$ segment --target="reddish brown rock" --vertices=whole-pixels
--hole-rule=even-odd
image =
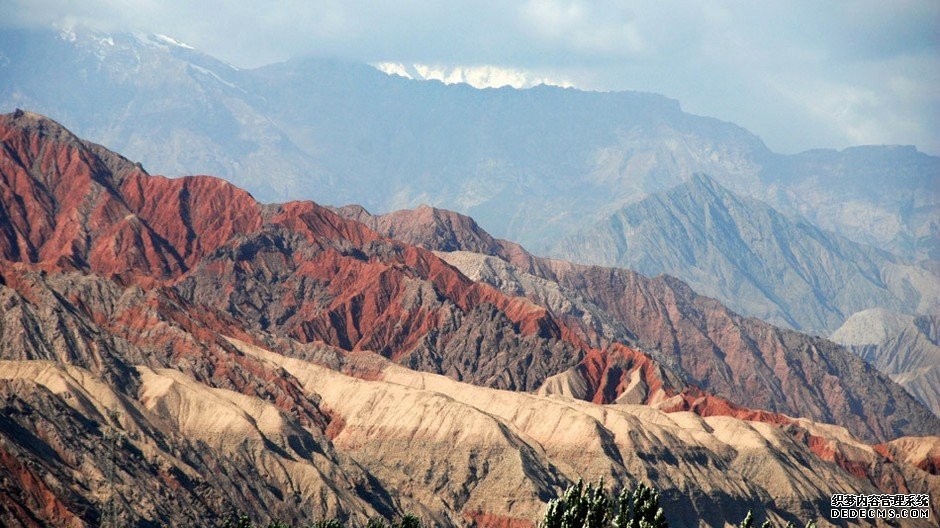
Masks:
[[[474,512],[466,515],[466,517],[473,527],[500,528],[532,528],[537,525],[533,520],[524,519],[495,515],[491,513],[481,512]]]

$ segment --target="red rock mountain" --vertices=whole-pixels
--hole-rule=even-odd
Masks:
[[[473,282],[426,250],[386,239],[358,222],[347,220],[309,201],[264,207],[235,186],[209,176],[172,179],[150,176],[127,160],[77,139],[59,125],[30,113],[6,117],[2,136],[7,154],[4,168],[2,222],[5,228],[0,251],[7,261],[49,271],[91,273],[123,284],[164,291],[199,311],[200,322],[207,325],[238,326],[305,342],[324,342],[346,350],[372,350],[409,366],[499,388],[535,390],[547,376],[576,364],[591,349],[544,308],[519,297],[508,297],[489,285]],[[618,347],[614,356],[641,354]]]
[[[358,522],[376,514],[389,518],[412,510],[438,526],[531,524],[545,502],[578,477],[607,476],[620,486],[638,479],[663,487],[675,526],[722,525],[759,506],[777,520],[797,520],[820,512],[819,499],[837,491],[865,493],[925,490],[936,484],[929,459],[900,457],[904,445],[866,446],[838,428],[744,408],[702,391],[645,353],[576,321],[574,316],[470,278],[428,250],[387,238],[362,224],[308,201],[264,206],[238,188],[212,177],[163,178],[149,175],[127,159],[79,139],[47,118],[21,111],[0,117],[0,521],[5,526],[60,526],[212,524],[235,511],[251,512],[259,523],[274,518],[298,523],[332,515]],[[559,268],[510,247],[528,270],[563,276]],[[521,393],[538,389],[624,405],[601,406],[560,397]],[[768,478],[751,473],[758,459]]]

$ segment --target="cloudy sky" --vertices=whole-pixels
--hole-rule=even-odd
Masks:
[[[761,136],[774,151],[789,153],[816,147],[840,148],[860,144],[914,144],[927,153],[940,155],[940,0],[776,1],[665,1],[511,0],[365,2],[357,0],[256,0],[249,2],[214,0],[0,0],[1,25],[91,25],[104,30],[136,30],[166,34],[241,67],[252,67],[302,54],[337,56],[371,63],[388,62],[432,65],[438,68],[488,66],[526,73],[531,78],[555,79],[583,89],[652,91],[677,99],[686,111],[734,122]]]

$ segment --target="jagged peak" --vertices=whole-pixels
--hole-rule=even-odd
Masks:
[[[46,136],[51,136],[59,140],[66,139],[76,142],[82,142],[77,136],[64,126],[56,121],[41,114],[27,110],[16,108],[13,112],[0,115],[0,126],[16,128],[26,132],[39,132]]]
[[[697,172],[690,175],[686,184],[687,185],[693,188],[698,188],[707,190],[712,193],[731,194],[731,191],[722,185],[714,178],[706,173]]]
[[[45,142],[54,142],[85,153],[89,160],[96,158],[106,170],[118,180],[128,173],[136,171],[145,174],[149,174],[139,162],[134,162],[98,144],[83,140],[66,127],[57,121],[39,113],[17,108],[13,112],[0,115],[0,134],[6,137],[19,135],[24,138],[32,136],[36,136]],[[62,177],[62,173],[55,172],[45,175],[49,177]]]

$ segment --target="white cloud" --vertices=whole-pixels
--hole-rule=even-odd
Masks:
[[[377,69],[390,75],[398,75],[409,79],[436,80],[448,84],[464,83],[477,88],[497,88],[508,86],[518,89],[533,87],[541,84],[564,87],[573,87],[570,82],[536,74],[532,72],[490,65],[460,66],[452,66],[430,65],[417,63],[409,65],[392,62],[382,62],[372,65]]]
[[[793,76],[781,76],[766,83],[769,93],[781,99],[784,105],[796,109],[789,118],[793,121],[801,122],[808,140],[818,145],[827,141],[828,146],[841,147],[862,144],[916,144],[921,150],[932,153],[940,153],[940,138],[937,127],[940,116],[940,72],[940,63],[929,72],[918,72],[915,61],[898,60],[877,63],[867,62],[861,66],[866,70],[865,75],[859,73],[835,75],[829,78],[811,75],[801,77],[799,82],[793,82]]]
[[[408,68],[402,63],[388,62],[381,62],[372,65],[377,69],[389,75],[397,75],[409,79],[415,78],[408,72]]]
[[[795,85],[779,83],[775,86],[777,92],[805,110],[819,126],[825,127],[842,136],[843,141],[858,144],[870,144],[874,138],[879,114],[884,102],[876,93],[868,89],[848,85],[820,82],[811,84]]]

